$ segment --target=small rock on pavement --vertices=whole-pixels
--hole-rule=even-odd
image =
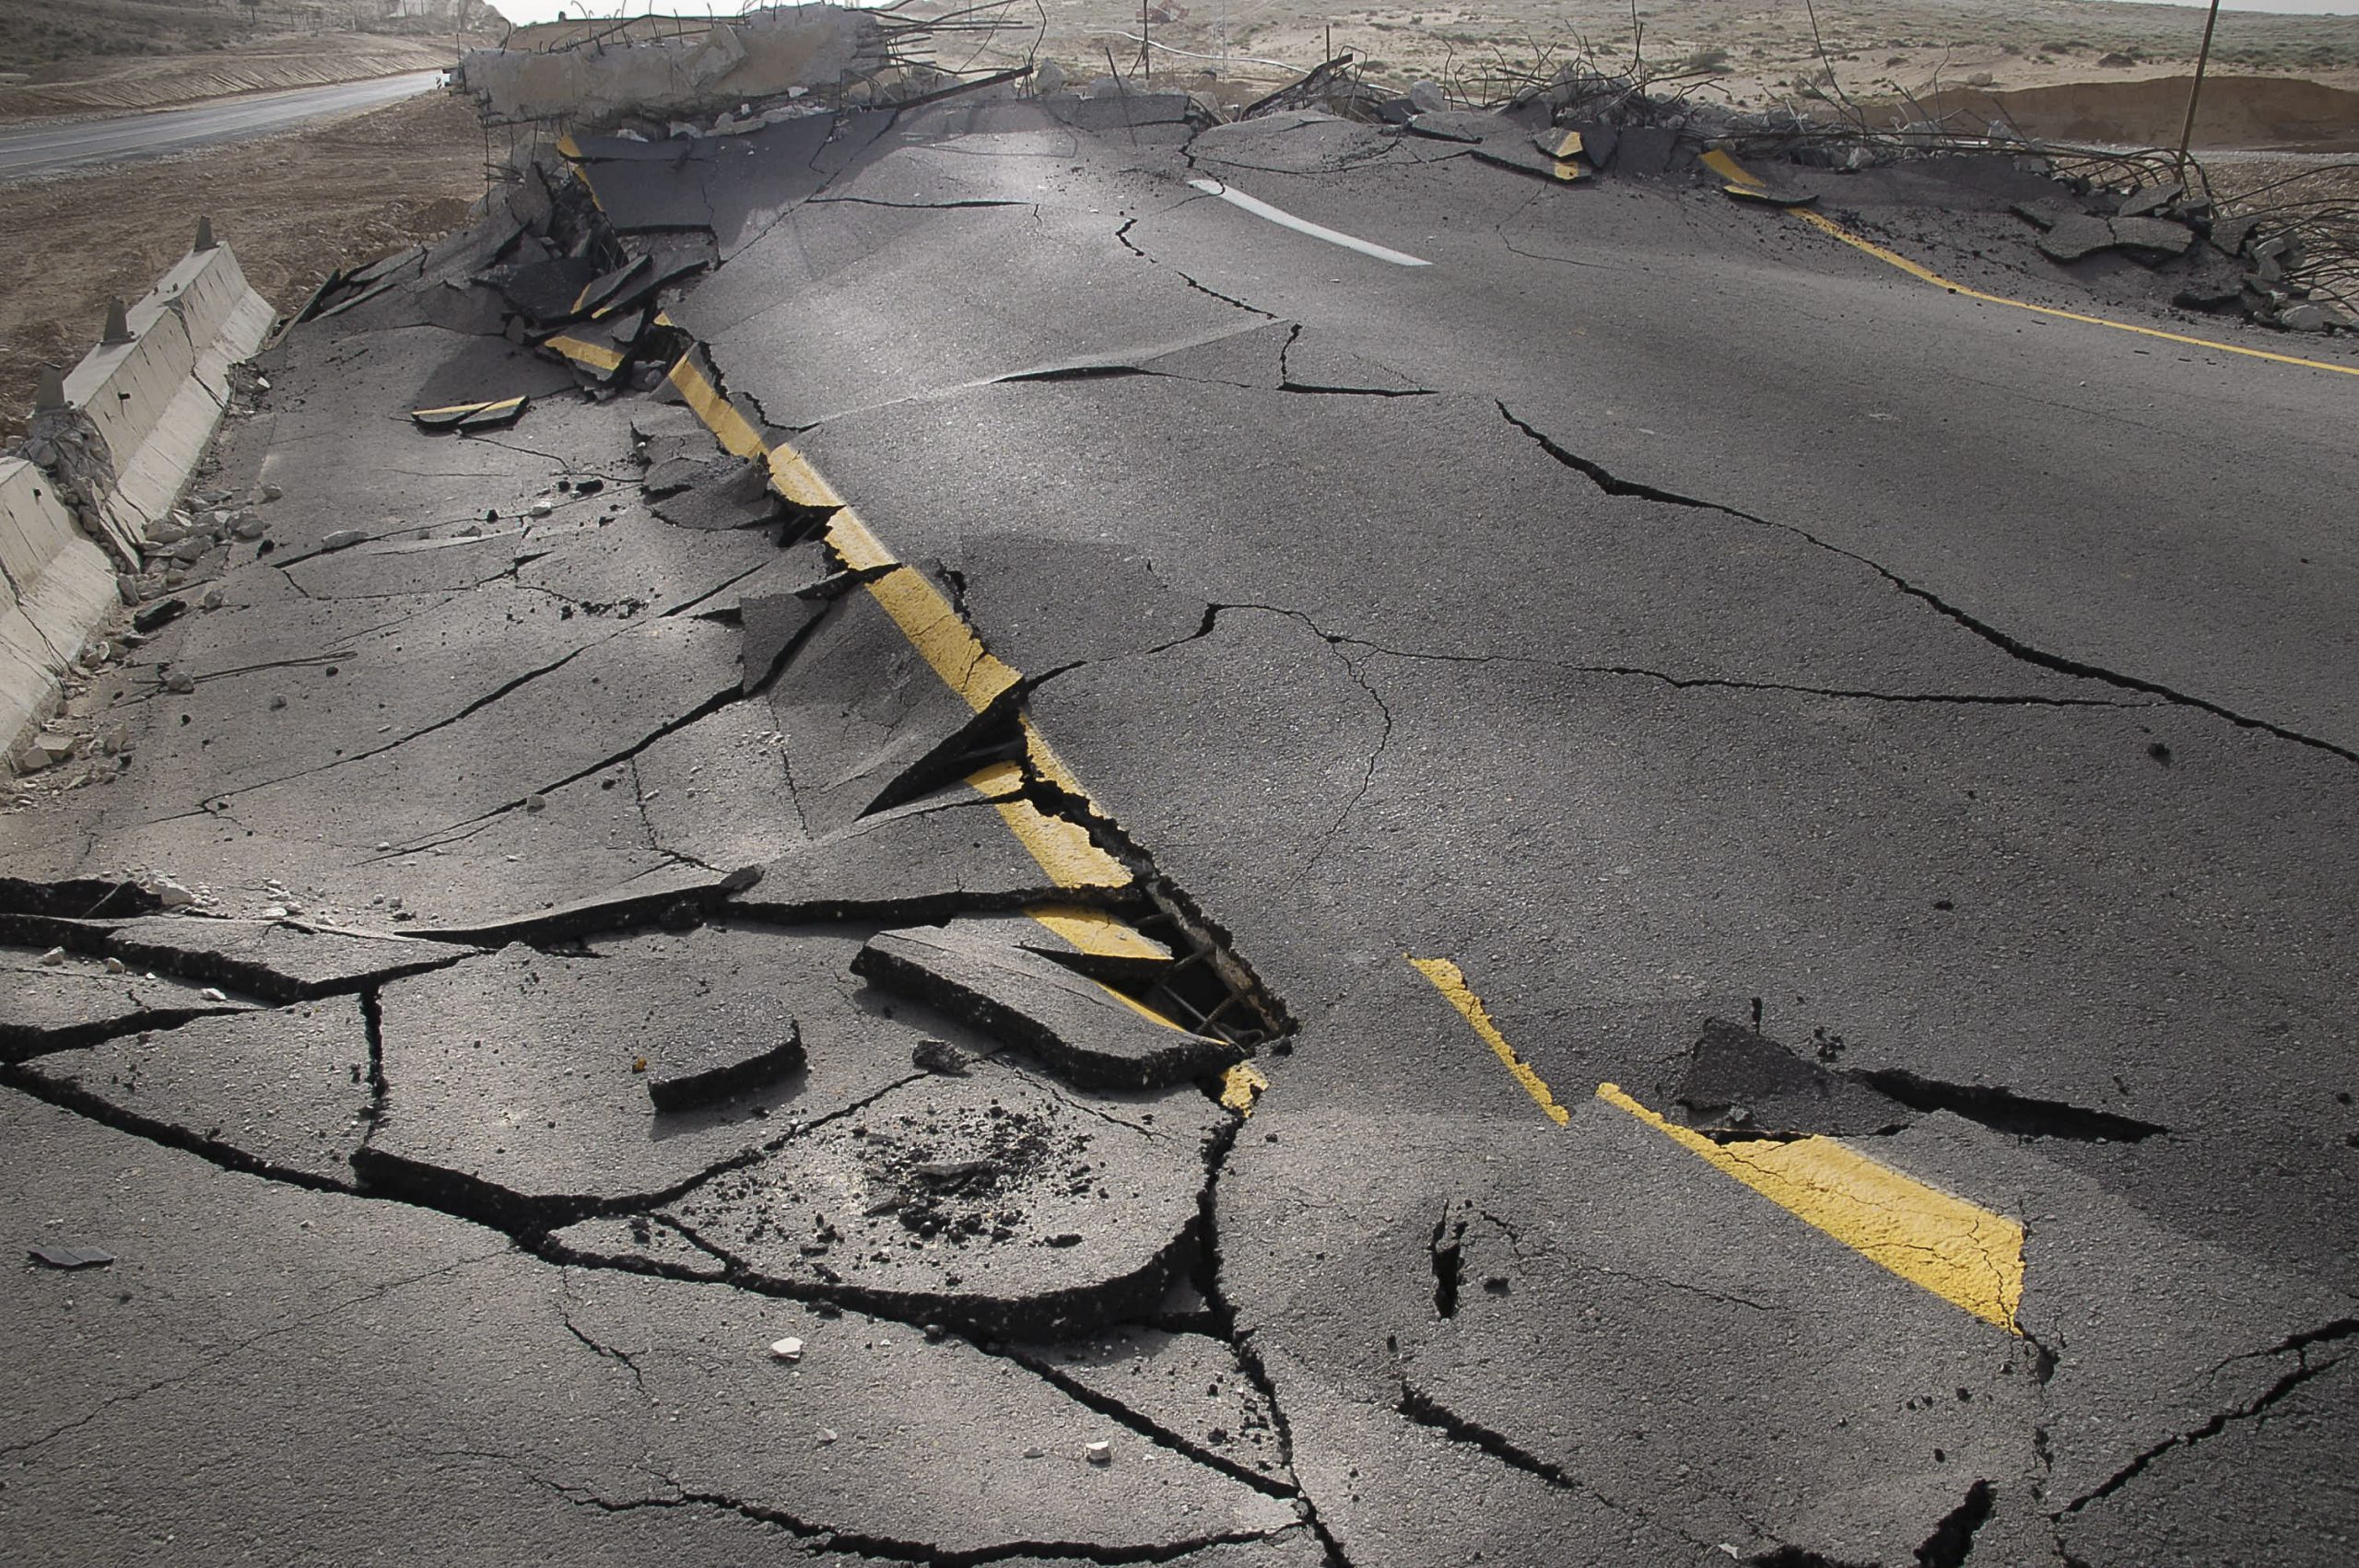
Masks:
[[[194,679],[183,672],[174,671],[165,676],[165,686],[168,691],[177,694],[187,694],[194,691],[195,684]]]
[[[793,1363],[802,1360],[804,1350],[804,1341],[799,1338],[788,1337],[776,1340],[769,1345],[769,1352],[773,1358],[782,1362]]]
[[[45,966],[57,966],[63,963],[65,956],[65,950],[61,947],[53,947],[42,954],[38,962]]]
[[[321,549],[327,551],[341,550],[364,543],[370,535],[358,529],[341,529],[330,532],[321,541]]]
[[[1112,1461],[1112,1451],[1110,1442],[1099,1440],[1087,1444],[1085,1450],[1086,1456],[1090,1464],[1100,1467],[1109,1466]]]
[[[912,1065],[926,1071],[944,1075],[963,1077],[968,1075],[968,1061],[964,1054],[946,1042],[937,1039],[929,1038],[921,1041],[911,1051]]]

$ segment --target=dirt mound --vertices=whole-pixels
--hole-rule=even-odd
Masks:
[[[2151,146],[2176,146],[2183,122],[2191,78],[2182,76],[2115,82],[2084,82],[2015,90],[1950,88],[1919,99],[1922,112],[1963,127],[1967,121],[2010,124],[2029,136],[2060,141]],[[2265,148],[2313,151],[2359,151],[2359,93],[2298,78],[2230,76],[2206,79],[2193,140],[2197,147]],[[1895,124],[1918,116],[1904,104],[1892,111]]]

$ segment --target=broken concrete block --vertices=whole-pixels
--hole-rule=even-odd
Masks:
[[[2175,182],[2151,186],[2124,195],[2116,208],[2116,216],[2122,217],[2142,217],[2163,212],[2181,200],[2186,193],[2183,184]]]
[[[1796,1055],[1784,1046],[1743,1026],[1714,1019],[1707,1022],[1674,1096],[1695,1127],[1745,1135],[1877,1135],[1910,1124],[1916,1113],[1873,1089]]]
[[[917,998],[1035,1056],[1066,1082],[1091,1088],[1156,1088],[1204,1077],[1245,1057],[1242,1048],[1152,1020],[1119,995],[1045,957],[982,933],[922,928],[879,933],[865,943],[852,970],[882,986]]]
[[[1495,140],[1505,141],[1518,135],[1518,127],[1505,117],[1481,111],[1445,109],[1422,112],[1409,122],[1408,128],[1413,135],[1471,145]]]
[[[2111,225],[2104,219],[2079,214],[2067,214],[2059,216],[2038,241],[2038,249],[2054,261],[2071,262],[2112,247],[2116,241]]]
[[[355,1182],[349,1161],[373,1123],[368,1030],[358,998],[338,997],[277,1010],[196,1018],[177,1027],[38,1056],[19,1070],[63,1103],[97,1102],[114,1117],[205,1150],[221,1163],[309,1185],[350,1188]]]
[[[982,1060],[966,1076],[923,1075],[849,1115],[785,1142],[751,1164],[723,1172],[657,1211],[735,1264],[742,1280],[805,1293],[818,1287],[845,1305],[986,1331],[1047,1335],[1129,1315],[1153,1303],[1194,1255],[1197,1210],[1221,1113],[1191,1087],[1093,1106],[1000,1062]]]
[[[901,1024],[876,1009],[849,968],[859,938],[818,927],[750,930],[710,924],[682,932],[652,930],[593,942],[588,956],[548,955],[521,945],[382,988],[380,1020],[388,1117],[356,1162],[370,1181],[393,1190],[429,1193],[464,1211],[505,1222],[572,1223],[593,1206],[648,1200],[787,1138],[798,1121],[821,1119],[915,1075],[909,1055],[919,1039],[946,1036],[973,1050],[988,1043],[942,1020]],[[694,1063],[764,1057],[792,1027],[804,1062],[732,1087],[701,1104],[650,1117],[644,1073],[632,1071],[634,1061]]]
[[[1602,171],[1611,167],[1620,145],[1621,135],[1616,127],[1600,122],[1584,122],[1564,126],[1564,130],[1579,135],[1581,139],[1581,155],[1591,168]]]
[[[749,695],[769,680],[804,632],[827,612],[828,601],[797,592],[777,592],[744,596],[738,602],[743,633],[742,689]]]
[[[651,503],[655,515],[676,526],[708,532],[720,532],[764,525],[778,519],[783,509],[763,470],[729,456],[706,463],[682,486]]]
[[[1669,172],[1679,160],[1681,136],[1679,132],[1663,127],[1625,127],[1621,130],[1616,158],[1618,172],[1644,176],[1658,175]]]
[[[2121,248],[2175,256],[2182,254],[2194,243],[2196,236],[2186,225],[2166,219],[2144,216],[2129,216],[2113,219],[2110,226],[2115,245]]]
[[[137,1030],[168,1030],[210,1013],[252,1011],[250,1000],[207,998],[203,988],[136,973],[109,974],[97,958],[74,955],[46,965],[35,953],[19,950],[0,953],[0,1060],[19,1060],[39,1053],[87,1046]]]
[[[753,1024],[754,1035],[702,1032],[651,1048],[643,1079],[649,1097],[658,1111],[683,1111],[744,1092],[800,1071],[805,1063],[802,1042],[793,1019],[769,1029],[777,1037],[773,1044],[764,1045],[760,1022]]]
[[[934,768],[962,753],[986,722],[941,676],[868,590],[845,594],[808,634],[770,685],[765,698],[781,733],[786,769],[802,821],[816,837],[837,833],[864,814],[924,790]]]
[[[444,966],[466,955],[448,943],[401,937],[309,930],[271,919],[251,920],[152,916],[94,929],[104,950],[143,967],[191,979],[216,983],[274,1001],[291,1002]]]
[[[869,815],[764,865],[759,882],[732,898],[732,907],[774,919],[937,919],[977,909],[1007,909],[1029,903],[1070,897],[1010,830],[995,803],[965,784],[905,805]]]

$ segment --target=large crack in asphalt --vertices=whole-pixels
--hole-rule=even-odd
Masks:
[[[1585,476],[1604,493],[1717,513],[1794,535],[1812,545],[1869,568],[1902,593],[1918,600],[1978,638],[2020,661],[2049,671],[2162,698],[2171,704],[2198,709],[2241,728],[2254,730],[2353,762],[2359,762],[2359,751],[2250,715],[2156,682],[2035,647],[1860,553],[1831,543],[1797,525],[1763,517],[1721,504],[1618,478],[1599,463],[1572,451],[1499,402],[1496,403],[1500,415],[1561,464]]]
[[[2223,1434],[2237,1423],[2263,1418],[2269,1410],[2308,1382],[2340,1365],[2347,1358],[2341,1354],[2313,1358],[2313,1348],[2359,1336],[2359,1319],[2344,1318],[2288,1339],[2281,1345],[2257,1354],[2293,1354],[2296,1363],[2255,1397],[2218,1411],[2200,1426],[2172,1435],[2141,1451],[2095,1488],[2072,1499],[2050,1516],[2060,1522],[2123,1490],[2168,1454],[2198,1446]]]

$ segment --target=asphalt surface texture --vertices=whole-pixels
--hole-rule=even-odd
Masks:
[[[323,86],[244,95],[181,108],[108,117],[48,122],[0,128],[0,182],[79,170],[185,151],[275,134],[320,118],[374,108],[429,90],[444,73],[426,71]]]
[[[2359,353],[2169,310],[2170,269],[2115,254],[2059,266],[2009,206],[2060,188],[2001,158],[1834,172],[1755,163],[1833,227],[1731,194],[1690,145],[1636,137],[1571,182],[1519,124],[1424,135],[1295,114],[1205,130],[1180,99],[1133,95],[823,115],[701,142],[584,138],[468,233],[339,278],[253,369],[175,559],[136,584],[146,636],[82,705],[106,745],[0,824],[0,1184],[20,1252],[0,1315],[0,1524],[19,1561],[1469,1564],[2340,1564],[2359,1551],[2354,1046],[2359,547],[2347,528]]]

